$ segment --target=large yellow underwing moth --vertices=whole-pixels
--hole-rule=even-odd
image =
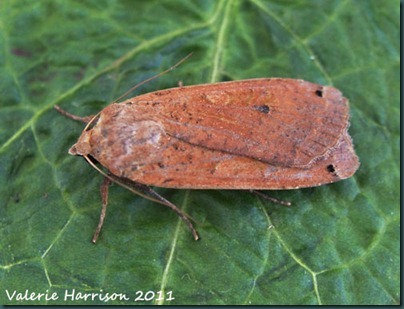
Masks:
[[[117,103],[110,104],[95,116],[85,118],[71,117],[88,123],[78,140],[69,150],[69,154],[82,156],[109,179],[102,187],[103,207],[99,225],[93,239],[97,239],[105,214],[109,180],[118,183],[135,192],[169,207],[176,211],[190,228],[195,239],[199,237],[192,224],[181,210],[152,190],[149,186],[184,189],[237,189],[260,190],[294,189],[319,186],[351,177],[359,167],[359,161],[354,151],[351,138],[348,134],[349,120],[349,102],[337,89],[300,80],[283,78],[264,78],[172,88],[145,94]],[[97,167],[95,161],[104,167],[106,172]]]

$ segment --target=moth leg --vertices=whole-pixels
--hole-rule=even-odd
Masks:
[[[79,116],[71,114],[61,108],[57,105],[55,105],[54,108],[61,114],[76,121],[79,121],[84,123],[86,124],[96,115],[92,115],[84,117]]]
[[[259,191],[255,190],[248,190],[252,193],[257,195],[262,198],[278,204],[285,206],[291,206],[291,202],[287,201],[277,200],[279,199],[274,198],[263,193]]]
[[[91,241],[95,244],[96,243],[102,227],[106,215],[106,211],[108,203],[108,197],[109,185],[111,184],[111,180],[106,177],[105,176],[101,185],[100,189],[102,200],[102,207],[98,225]]]

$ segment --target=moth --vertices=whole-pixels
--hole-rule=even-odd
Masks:
[[[57,107],[64,114],[87,123],[77,142],[70,148],[69,153],[83,157],[107,178],[102,187],[103,207],[99,225],[93,238],[94,243],[97,239],[105,216],[109,182],[115,182],[135,192],[169,207],[178,213],[191,230],[195,239],[200,238],[191,222],[179,208],[152,190],[150,186],[181,189],[214,189],[269,190],[294,189],[319,186],[351,177],[359,167],[359,160],[354,150],[352,140],[348,134],[349,120],[349,101],[335,88],[316,84],[302,80],[283,78],[262,78],[189,86],[184,86],[143,94],[118,103],[111,103],[95,116],[83,118],[71,115]],[[101,170],[96,164],[102,165],[106,171]]]

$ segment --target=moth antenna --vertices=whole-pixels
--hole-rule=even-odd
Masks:
[[[144,84],[157,78],[169,72],[177,67],[185,61],[190,57],[191,57],[193,53],[191,52],[186,56],[176,63],[176,64],[165,70],[137,84],[133,87],[131,88],[122,95],[112,101],[115,102],[116,102],[126,96],[134,90],[138,88]]]
[[[116,179],[115,179],[103,171],[94,164],[88,156],[83,155],[83,156],[89,164],[101,174],[105,177],[112,181],[112,182],[116,183],[138,195],[155,202],[162,203],[162,202],[158,200],[141,193],[142,192],[137,191],[134,189],[128,186]]]
[[[121,99],[128,95],[128,94],[142,85],[163,75],[176,68],[190,57],[191,57],[193,53],[191,52],[186,56],[179,61],[174,65],[160,73],[149,78],[139,83],[130,89],[122,95],[112,102],[116,102]],[[86,131],[88,128],[100,114],[102,112],[99,112],[91,118],[88,122],[83,131]],[[66,112],[61,110],[61,108],[57,106],[58,107],[55,107],[58,111],[65,115],[68,113]],[[69,114],[68,118],[69,117],[73,118]],[[83,122],[85,121],[81,120],[79,120]],[[140,195],[142,194],[136,193]]]
[[[87,131],[87,129],[88,129],[91,124],[92,126],[92,124],[96,118],[99,118],[97,117],[101,114],[101,110],[100,112],[93,116],[92,117],[88,122],[83,130],[83,131]]]
[[[200,238],[193,225],[190,221],[185,213],[180,209],[176,206],[153,191],[153,194],[159,198],[154,198],[150,196],[144,194],[138,191],[127,185],[123,182],[109,175],[96,166],[88,156],[82,155],[88,163],[102,175],[107,178],[111,181],[140,196],[147,199],[158,203],[168,207],[175,211],[178,215],[190,229],[193,235],[195,240],[197,240]]]

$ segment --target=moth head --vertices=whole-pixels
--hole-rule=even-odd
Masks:
[[[97,114],[88,122],[77,142],[69,149],[68,153],[72,155],[79,156],[86,156],[91,153],[91,148],[90,139],[94,129],[97,125],[100,119],[100,114]]]
[[[82,134],[77,142],[69,149],[68,153],[72,155],[80,156],[84,156],[89,154],[91,150],[90,140],[91,130],[87,131],[83,131]]]

